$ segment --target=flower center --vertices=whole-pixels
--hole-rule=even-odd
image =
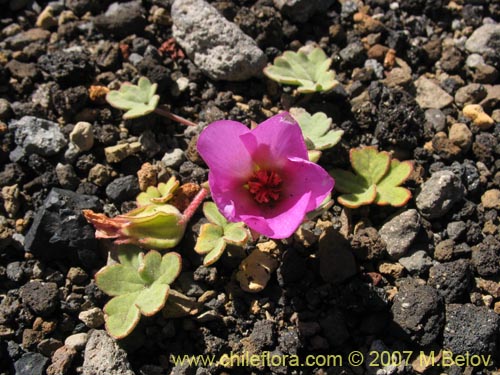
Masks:
[[[253,195],[254,199],[259,203],[268,203],[271,201],[275,201],[280,198],[282,179],[277,173],[273,171],[263,170],[258,170],[249,179],[247,184],[249,192]]]

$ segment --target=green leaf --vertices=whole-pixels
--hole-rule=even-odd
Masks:
[[[313,147],[308,147],[309,149],[318,150],[324,150],[335,146],[340,140],[345,131],[339,130],[335,131],[330,129],[332,122],[331,118],[327,117],[325,113],[321,112],[318,112],[313,115],[310,114],[302,108],[293,107],[295,108],[290,108],[290,113],[298,123],[305,138],[309,140]]]
[[[145,192],[141,192],[136,198],[137,205],[140,207],[153,204],[160,205],[167,203],[173,196],[180,184],[178,180],[173,176],[165,183],[159,183],[157,187],[151,186],[148,187]]]
[[[308,150],[308,157],[309,161],[314,162],[312,163],[317,163],[320,158],[322,154],[321,151],[315,150]]]
[[[172,284],[174,280],[178,277],[181,271],[182,267],[182,259],[179,253],[171,252],[164,255],[160,267],[160,274],[161,276],[156,279],[154,284]]]
[[[223,238],[225,242],[234,245],[240,246],[244,245],[247,241],[249,235],[243,224],[244,223],[230,223],[224,227],[224,236]]]
[[[148,316],[155,314],[163,308],[169,294],[170,289],[169,285],[174,281],[181,271],[181,258],[179,254],[172,252],[167,254],[162,257],[160,253],[152,250],[142,257],[142,252],[133,259],[130,247],[125,247],[124,255],[120,255],[124,264],[117,264],[106,266],[96,274],[96,283],[105,293],[115,296],[104,308],[107,331],[114,337],[122,338],[128,335],[138,323],[141,314]]]
[[[376,197],[376,186],[372,185],[367,189],[360,193],[342,194],[338,199],[339,203],[349,208],[357,208],[361,206],[361,205],[365,205],[373,203]]]
[[[211,202],[205,202],[203,206],[203,211],[206,218],[212,223],[223,227],[227,224],[227,220],[226,219],[219,211],[215,203]]]
[[[204,266],[207,267],[211,265],[217,261],[221,257],[224,252],[226,248],[226,242],[221,239],[214,247],[205,257],[203,263]]]
[[[137,270],[142,262],[143,253],[141,248],[135,245],[126,244],[124,245],[119,245],[117,249],[117,254],[119,263],[126,267],[133,268],[131,269]]]
[[[224,243],[224,231],[222,227],[216,224],[206,223],[201,226],[199,235],[194,250],[199,254],[204,254],[208,253],[214,249],[215,247],[219,247],[221,242]]]
[[[155,110],[159,101],[159,96],[155,94],[157,88],[157,84],[152,84],[147,77],[140,77],[137,85],[127,84],[123,84],[118,91],[114,90],[111,91],[107,94],[106,99],[111,106],[127,111],[123,116],[124,119],[130,119],[147,115]]]
[[[142,314],[146,316],[151,316],[155,314],[161,310],[164,306],[167,300],[170,288],[168,284],[159,284],[154,284],[150,287],[142,291],[139,295],[135,301],[135,304]]]
[[[315,48],[311,51],[307,52],[301,49],[297,52],[287,51],[281,56],[275,58],[274,63],[264,68],[264,74],[275,81],[282,83],[299,86],[297,91],[303,93],[311,93],[331,90],[338,83],[335,79],[335,73],[329,69],[332,61],[326,55],[321,48]]]
[[[359,149],[352,149],[350,153],[351,165],[357,174],[347,171],[339,169],[334,169],[329,172],[334,178],[336,183],[335,188],[340,192],[345,194],[339,196],[338,201],[345,206],[351,208],[356,208],[360,206],[375,203],[379,205],[390,205],[398,207],[405,205],[411,197],[411,192],[404,188],[398,186],[406,180],[413,170],[413,166],[411,162],[400,162],[394,158],[391,162],[391,155],[385,151],[379,152],[373,147],[367,147]]]
[[[98,272],[95,277],[97,286],[105,293],[111,296],[115,296],[140,291],[144,286],[144,282],[136,271],[134,273],[132,269],[121,264],[115,264],[105,267]]]
[[[105,319],[105,326],[108,333],[113,337],[117,339],[123,338],[130,334],[139,322],[141,313],[139,309],[135,306],[135,301],[141,292],[136,292],[112,298],[104,307]]]
[[[365,179],[368,186],[378,183],[387,172],[389,168],[391,158],[389,153],[383,151],[379,153],[375,147],[365,147],[358,149],[351,149],[350,154],[351,165],[358,175]]]
[[[394,158],[391,162],[390,168],[387,174],[377,185],[377,195],[375,202],[379,205],[391,205],[396,207],[400,207],[405,205],[411,197],[411,193],[408,189],[397,186],[404,182],[409,177],[413,170],[413,164],[410,162],[401,162],[395,159]]]

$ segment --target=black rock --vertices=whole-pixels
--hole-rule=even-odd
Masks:
[[[443,299],[433,287],[426,285],[415,285],[412,283],[407,283],[402,286],[396,296],[392,307],[393,321],[397,326],[396,331],[403,339],[421,346],[425,346],[434,342],[438,337],[443,329],[444,321],[444,306]]]
[[[41,354],[28,352],[29,353],[24,354],[21,358],[14,363],[15,373],[17,375],[45,375],[45,369],[49,360]]]
[[[49,316],[54,312],[58,305],[59,301],[59,293],[57,284],[53,283],[43,283],[36,281],[31,281],[20,288],[20,293],[23,304],[27,305],[34,313],[43,317]]]
[[[59,50],[42,55],[38,60],[38,65],[48,76],[64,87],[71,87],[86,83],[93,75],[95,71],[94,63],[90,58],[89,54],[83,51],[73,50],[69,51]]]
[[[111,1],[109,0],[66,0],[65,5],[79,17],[83,16],[86,12],[90,12],[94,14],[104,9]]]
[[[421,143],[423,137],[425,118],[424,113],[413,97],[402,90],[389,88],[379,83],[371,83],[369,90],[370,100],[377,106],[376,115],[377,113],[376,126],[374,134],[382,146],[398,146],[404,148],[414,148]]]
[[[88,224],[81,213],[82,209],[90,209],[96,211],[102,211],[102,207],[97,197],[79,194],[68,190],[53,188],[45,200],[43,206],[38,209],[31,227],[25,237],[25,249],[42,259],[70,259],[75,260],[79,259],[78,253],[83,254],[90,252],[93,256],[94,262],[97,258],[97,242],[94,236],[94,228]],[[92,267],[90,263],[85,263],[84,267]]]
[[[260,320],[255,323],[254,327],[252,332],[248,338],[247,345],[253,349],[255,349],[256,353],[260,352],[267,348],[274,348],[276,339],[274,324],[271,320]]]
[[[350,66],[361,66],[364,61],[366,57],[365,50],[361,42],[356,42],[350,44],[340,51],[339,55],[345,63]]]
[[[135,198],[140,192],[138,180],[136,176],[131,175],[122,177],[116,179],[109,184],[106,188],[106,194],[110,200],[120,203],[127,200],[131,200]]]
[[[347,341],[350,337],[344,317],[341,311],[336,309],[337,310],[329,311],[327,316],[319,321],[321,327],[325,336],[332,347],[339,347]]]
[[[98,30],[105,34],[112,34],[121,37],[134,34],[142,34],[147,23],[145,16],[146,12],[140,2],[132,1],[131,2],[121,3],[116,2],[110,5],[104,14],[99,15],[94,18],[94,24]]]
[[[498,254],[500,251],[500,243],[492,236],[488,236],[484,241],[477,245],[473,247],[471,259],[473,265],[476,271],[480,276],[487,277],[497,275],[500,269],[500,258]]]
[[[441,296],[445,299],[446,303],[451,303],[462,302],[466,300],[469,292],[472,287],[473,275],[469,261],[465,259],[459,259],[459,260],[436,265],[430,268],[428,284],[437,289]]]
[[[453,352],[453,355],[496,355],[497,343],[500,326],[500,317],[491,310],[484,306],[478,307],[471,304],[462,305],[460,304],[451,304],[446,306],[446,323],[443,338],[443,346]]]
[[[306,264],[305,260],[301,257],[295,249],[290,249],[285,252],[283,256],[281,264],[277,271],[278,282],[282,287],[287,286],[290,284],[298,282],[303,279],[306,271]]]
[[[57,86],[53,86],[52,93],[52,103],[55,109],[59,115],[67,119],[70,119],[77,113],[86,106],[89,99],[88,90],[86,87],[82,86],[71,87],[65,90],[59,90]]]

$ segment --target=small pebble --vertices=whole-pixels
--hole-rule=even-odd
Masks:
[[[476,104],[468,104],[463,109],[463,115],[467,118],[471,120],[473,124],[482,130],[487,130],[494,125],[494,120],[487,114],[486,114],[481,106]]]
[[[82,311],[78,316],[78,317],[87,327],[92,328],[97,328],[101,327],[104,323],[104,315],[103,311],[99,308],[96,307],[85,311]]]
[[[93,146],[94,142],[94,136],[92,130],[92,125],[87,122],[78,122],[75,126],[70,134],[70,141],[81,151],[86,151],[90,150]]]

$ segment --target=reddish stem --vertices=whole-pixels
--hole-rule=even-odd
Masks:
[[[166,117],[183,125],[188,126],[197,126],[197,124],[186,119],[180,116],[176,115],[172,113],[168,110],[164,108],[160,108],[158,107],[153,111],[156,113],[162,116]]]
[[[208,195],[208,190],[203,188],[201,188],[201,189],[193,199],[189,205],[184,211],[183,213],[183,217],[181,221],[186,224],[192,217],[200,205]]]

